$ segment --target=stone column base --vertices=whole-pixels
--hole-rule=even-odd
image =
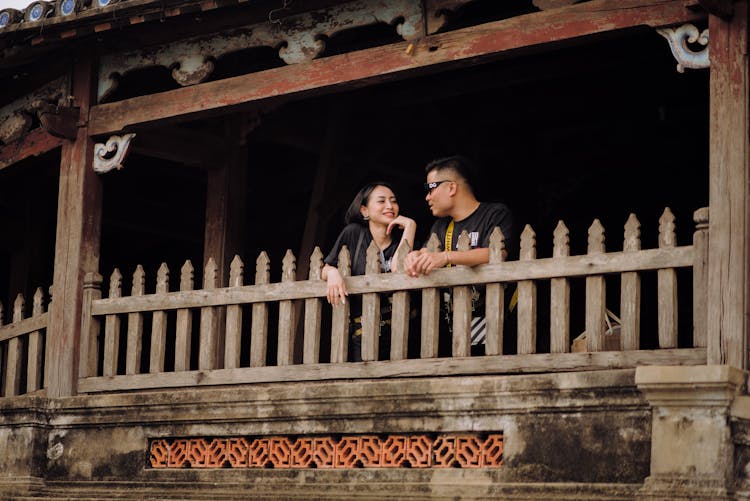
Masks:
[[[730,407],[737,396],[744,389],[747,376],[745,372],[729,366],[659,367],[639,367],[636,371],[636,384],[648,401],[652,409],[651,475],[647,478],[635,499],[642,500],[733,500],[734,470],[734,447],[730,422]]]

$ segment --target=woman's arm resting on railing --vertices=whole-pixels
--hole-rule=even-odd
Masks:
[[[327,281],[327,299],[330,304],[337,306],[341,301],[341,305],[345,303],[345,298],[348,294],[344,280],[337,268],[327,264],[325,264],[321,272],[321,278]]]

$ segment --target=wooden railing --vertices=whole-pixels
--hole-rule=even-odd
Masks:
[[[3,306],[0,302],[0,359],[2,366],[0,373],[2,395],[7,397],[20,395],[34,392],[42,388],[43,384],[44,337],[48,323],[48,315],[44,310],[43,302],[44,296],[42,289],[38,288],[33,297],[32,316],[25,319],[25,299],[22,294],[18,294],[14,303],[11,323],[3,326]]]
[[[633,214],[626,223],[622,251],[605,252],[603,227],[596,219],[589,229],[587,254],[570,256],[569,231],[561,221],[555,230],[552,258],[537,258],[535,232],[527,225],[520,238],[520,260],[503,262],[504,240],[498,229],[492,235],[489,264],[436,270],[428,276],[413,278],[401,272],[379,274],[377,247],[368,248],[367,275],[350,277],[349,252],[343,248],[338,262],[351,296],[362,295],[362,357],[365,363],[348,363],[349,304],[332,308],[329,331],[323,332],[326,285],[320,278],[322,253],[316,248],[310,260],[309,280],[295,281],[295,258],[289,250],[284,258],[280,283],[270,283],[270,263],[265,251],[256,260],[254,285],[244,284],[244,264],[238,256],[231,263],[228,287],[218,285],[216,264],[210,258],[203,272],[203,289],[194,290],[194,269],[188,260],[181,269],[178,292],[169,292],[169,268],[163,263],[157,274],[154,294],[145,294],[145,272],[139,265],[133,275],[131,296],[122,297],[122,274],[116,269],[110,277],[108,298],[100,299],[95,286],[83,297],[90,314],[83,337],[79,391],[88,392],[274,381],[395,377],[411,375],[508,373],[601,369],[649,364],[703,364],[706,360],[705,296],[707,251],[707,209],[697,210],[693,246],[676,246],[674,216],[667,208],[660,219],[658,248],[641,249],[640,224]],[[658,324],[648,329],[658,333],[658,349],[640,350],[641,274],[657,271]],[[678,347],[677,272],[678,268],[693,268],[693,345]],[[487,312],[486,356],[470,357],[470,300],[469,285],[486,284]],[[571,353],[571,279],[585,279],[585,323],[587,350],[582,353]],[[605,352],[606,328],[606,277],[620,276],[620,325],[619,350]],[[438,357],[440,289],[453,288],[452,357]],[[537,284],[550,280],[549,353],[537,353]],[[504,296],[514,290],[509,285],[518,287],[516,354],[503,354],[504,336],[514,334],[503,332]],[[393,303],[389,360],[375,363],[378,357],[379,302],[389,294]],[[410,298],[419,298],[419,332],[409,332]],[[407,359],[409,336],[419,336],[419,358]],[[302,319],[302,355],[295,353],[296,318]],[[270,345],[275,346],[276,364],[266,363]],[[278,303],[278,318],[269,318],[272,303]],[[408,249],[397,250],[397,262],[402,263]],[[321,354],[321,339],[330,345],[330,353]],[[468,246],[468,236],[462,235],[458,245]],[[97,346],[103,324],[103,347]],[[438,245],[434,234],[427,247]],[[150,353],[140,355],[146,344]]]

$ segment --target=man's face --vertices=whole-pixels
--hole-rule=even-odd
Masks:
[[[451,175],[454,173],[449,170],[444,171],[436,170],[432,170],[427,175],[426,182],[432,186],[427,188],[427,193],[425,198],[432,214],[436,217],[444,217],[448,215],[452,207],[453,201],[452,193],[455,187],[455,183]]]

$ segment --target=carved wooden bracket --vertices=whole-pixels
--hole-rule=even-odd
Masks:
[[[173,79],[182,86],[194,85],[205,81],[213,72],[215,60],[227,54],[254,47],[272,47],[278,49],[279,57],[287,64],[303,63],[315,59],[325,48],[325,39],[345,30],[380,23],[392,24],[404,40],[413,40],[423,35],[422,13],[420,4],[411,0],[382,0],[375,2],[364,0],[354,0],[325,10],[297,13],[274,21],[249,25],[203,37],[169,43],[143,50],[110,54],[102,57],[99,73],[98,101],[104,101],[117,86],[119,77],[131,71],[152,66],[171,68]]]
[[[111,136],[106,143],[95,143],[93,169],[98,173],[106,173],[113,169],[122,169],[122,164],[128,152],[130,142],[136,134],[134,132],[120,136]]]
[[[675,29],[669,28],[657,29],[658,33],[667,39],[672,53],[678,62],[677,67],[677,71],[681,73],[687,68],[695,69],[708,68],[710,64],[709,59],[709,32],[707,28],[701,32],[693,24],[686,24]],[[694,51],[687,45],[697,43],[706,47],[699,51]]]
[[[75,140],[77,135],[77,125],[80,115],[80,108],[72,106],[58,106],[43,102],[36,105],[37,112],[42,128],[53,136],[65,139]]]

